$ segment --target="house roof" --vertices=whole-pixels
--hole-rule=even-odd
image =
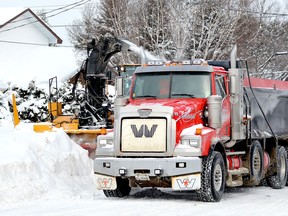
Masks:
[[[53,77],[57,76],[60,85],[65,81],[66,81],[77,72],[79,67],[72,47],[48,46],[48,45],[28,43],[8,43],[3,41],[0,44],[0,89],[6,89],[11,85],[16,85],[20,87],[27,87],[32,80],[35,81],[36,85],[42,88],[48,88],[48,80]],[[25,9],[21,8],[15,9],[0,8],[0,32],[8,30],[7,35],[17,36],[22,37],[22,35],[18,35],[20,31],[15,35],[12,28],[20,28],[20,25],[33,25],[32,28],[28,28],[28,30],[34,30],[34,28],[39,30],[41,34],[48,38],[48,43],[62,43],[62,41],[45,23],[45,22],[29,9]]]
[[[12,8],[14,9],[1,8],[0,11],[0,33],[2,28],[14,22],[19,18],[21,19],[19,20],[28,20],[30,21],[25,24],[19,24],[19,26],[9,28],[4,31],[11,30],[15,29],[13,28],[21,27],[24,25],[33,25],[40,31],[49,39],[50,43],[55,44],[55,43],[60,44],[62,43],[62,39],[41,19],[31,10],[29,8],[25,9],[21,12],[19,8],[17,9]],[[20,18],[24,17],[23,18],[23,19]]]

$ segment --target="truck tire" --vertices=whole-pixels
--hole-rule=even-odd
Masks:
[[[223,158],[220,152],[214,151],[212,154],[207,157],[203,158],[202,164],[201,183],[201,187],[200,189],[196,191],[198,200],[205,202],[217,202],[221,199],[224,192],[225,186],[225,166]]]
[[[287,180],[287,154],[285,148],[282,146],[277,148],[277,173],[274,174],[266,178],[268,186],[269,186],[275,189],[279,189],[283,188],[286,184]]]
[[[129,185],[129,181],[128,179],[124,179],[120,177],[117,177],[116,180],[117,184],[117,188],[114,190],[103,190],[104,193],[106,197],[119,197],[119,198],[127,196],[130,194],[131,188]]]
[[[259,141],[256,140],[252,142],[249,153],[249,161],[250,179],[244,181],[244,185],[248,186],[259,185],[264,176],[263,175],[264,160],[263,157],[263,150],[261,145]]]
[[[285,146],[285,148],[287,156],[287,167],[288,165],[288,146]],[[287,170],[287,177],[286,186],[288,186],[288,167]]]

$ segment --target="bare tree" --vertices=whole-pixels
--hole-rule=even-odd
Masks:
[[[138,35],[138,30],[135,26],[135,22],[134,19],[136,15],[134,12],[137,5],[137,0],[125,0],[121,1],[117,0],[100,0],[100,17],[98,21],[100,28],[101,34],[103,35],[116,37],[120,39],[127,39],[132,42],[138,43],[137,37]],[[113,57],[112,60],[115,64],[126,63],[137,63],[138,57],[134,53],[128,52],[122,52]]]
[[[263,74],[268,78],[267,71],[276,70],[287,70],[285,57],[277,58],[272,57],[277,51],[287,51],[288,27],[287,19],[279,17],[276,12],[281,11],[281,8],[277,8],[277,3],[266,0],[183,0],[183,1],[171,0],[100,0],[100,5],[90,4],[83,9],[82,19],[75,21],[72,27],[68,29],[71,40],[77,49],[84,47],[93,38],[97,39],[102,36],[110,36],[127,39],[132,42],[152,52],[157,55],[162,55],[169,59],[201,58],[208,59],[228,59],[231,50],[234,44],[238,44],[238,54],[239,58],[249,60],[251,72],[259,76]],[[128,52],[122,53],[112,59],[116,64],[123,63],[138,63],[138,58],[134,55]],[[279,75],[280,80],[286,78]],[[267,61],[270,57],[273,61]]]
[[[41,10],[36,11],[37,16],[39,16],[49,27],[50,25],[50,23],[49,22],[46,13],[47,15],[47,11],[45,9],[41,9]]]
[[[99,26],[97,20],[99,19],[98,15],[99,13],[97,5],[93,3],[90,3],[85,6],[82,12],[82,18],[74,21],[71,27],[67,28],[68,33],[71,41],[74,45],[76,49],[83,49],[87,47],[87,43],[91,41],[94,38],[98,39],[101,35],[99,33]]]
[[[172,41],[175,46],[175,51],[174,58],[178,60],[180,60],[186,58],[185,54],[185,50],[188,46],[189,42],[191,28],[190,30],[190,23],[192,18],[191,13],[191,6],[190,8],[191,1],[189,0],[185,0],[180,2],[178,1],[174,1],[172,0],[170,6],[170,16],[171,18],[169,24],[171,32],[170,36]]]
[[[162,55],[168,58],[173,58],[176,50],[171,37],[171,31],[169,23],[170,23],[171,19],[170,5],[168,0],[143,0],[139,1],[138,14],[137,20],[138,24],[139,38],[139,43],[141,46],[157,55]]]
[[[248,62],[252,73],[256,76],[262,76],[262,77],[266,74],[271,74],[270,71],[280,70],[284,70],[286,65],[283,60],[283,57],[280,58],[275,56],[275,52],[284,51],[287,49],[287,40],[288,36],[287,25],[287,20],[283,17],[276,15],[282,10],[277,3],[265,0],[258,0],[253,2],[250,7],[248,16],[249,18],[246,25],[241,27],[238,31],[239,31],[243,28],[247,27],[251,30],[243,37],[238,39],[236,43],[240,44],[239,55],[242,58],[248,59]],[[273,77],[268,75],[265,77]]]
[[[232,50],[232,45],[236,42],[238,36],[235,34],[237,30],[242,23],[246,21],[246,19],[243,19],[244,15],[244,8],[247,7],[247,4],[243,4],[243,1],[229,0],[206,0],[199,2],[191,1],[190,6],[191,15],[190,30],[190,40],[189,45],[186,50],[187,56],[193,58],[216,59],[226,58],[228,53]],[[242,34],[244,33],[242,30]]]

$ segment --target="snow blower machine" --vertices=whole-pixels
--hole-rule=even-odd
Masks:
[[[121,51],[128,50],[130,45],[116,38],[103,37],[96,43],[94,38],[87,46],[87,58],[83,63],[78,73],[73,76],[70,80],[73,84],[72,93],[75,101],[77,101],[78,107],[73,110],[73,115],[63,115],[62,108],[62,104],[59,100],[59,95],[57,83],[57,77],[49,78],[49,95],[48,110],[51,122],[35,124],[34,131],[39,132],[52,130],[53,127],[62,128],[70,137],[74,141],[89,152],[89,156],[93,159],[93,152],[95,152],[96,144],[96,137],[101,134],[102,135],[106,134],[109,130],[113,128],[114,116],[111,102],[108,98],[107,94],[108,82],[108,78],[111,78],[111,71],[109,71],[107,65],[111,57],[115,54]],[[79,80],[86,87],[80,94],[76,92],[76,85]],[[118,72],[116,69],[116,76],[118,76],[125,73],[120,72],[120,66]]]

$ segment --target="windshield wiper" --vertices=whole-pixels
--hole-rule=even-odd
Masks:
[[[150,98],[148,97],[153,98],[158,98],[156,96],[152,95],[140,95],[135,97],[136,98],[147,98],[145,97]]]
[[[194,95],[190,94],[182,93],[176,93],[171,95],[172,96],[187,96],[191,98],[194,98]]]

